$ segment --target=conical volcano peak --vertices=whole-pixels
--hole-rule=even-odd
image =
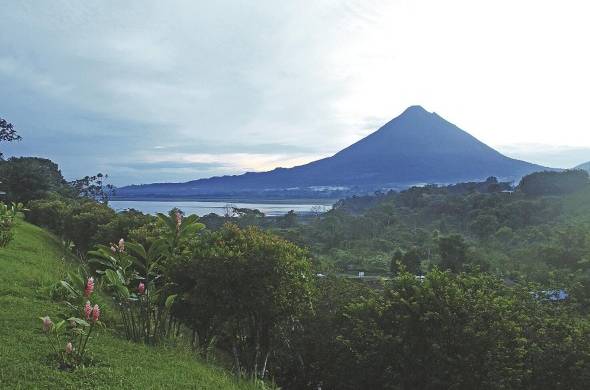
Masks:
[[[442,126],[446,126],[448,123],[433,112],[430,112],[420,105],[413,105],[406,108],[403,112],[380,128],[380,129],[372,134],[395,133],[430,133],[438,129]]]
[[[395,188],[422,183],[450,183],[481,180],[493,176],[506,180],[517,180],[529,173],[546,169],[540,166],[508,158],[433,112],[428,111],[416,104],[405,109],[402,114],[391,120],[374,132],[332,156],[292,168],[276,169],[272,171],[196,180],[171,187],[167,184],[120,188],[117,196],[156,196],[160,194],[171,195],[234,194],[268,194],[267,190],[280,191],[284,189],[321,187],[325,186],[350,188],[352,192],[378,188]]]
[[[412,105],[407,108],[404,111],[401,115],[415,115],[432,114],[426,110],[420,105]]]

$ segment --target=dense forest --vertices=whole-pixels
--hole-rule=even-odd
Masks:
[[[149,216],[135,210],[115,212],[107,205],[112,189],[99,174],[68,183],[52,161],[34,158],[13,158],[0,162],[0,175],[6,202],[23,202],[26,220],[50,230],[62,239],[64,250],[76,254],[81,276],[63,275],[68,286],[92,276],[103,294],[110,296],[115,304],[106,307],[108,325],[129,339],[140,343],[185,342],[202,358],[215,359],[238,374],[269,381],[287,389],[499,389],[584,389],[590,381],[590,186],[586,171],[542,172],[527,176],[515,187],[492,178],[483,182],[421,187],[343,199],[326,212],[268,218],[256,210],[229,208],[226,215],[186,216],[178,209],[167,215]],[[65,300],[69,295],[58,282],[53,292],[55,300]],[[362,270],[367,277],[355,277]]]

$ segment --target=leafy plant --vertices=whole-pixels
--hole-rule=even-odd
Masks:
[[[20,212],[24,210],[22,203],[14,203],[10,206],[0,202],[0,247],[6,247],[12,240],[14,236],[13,229],[14,224]]]
[[[99,304],[92,305],[89,300],[94,290],[94,281],[92,277],[88,278],[85,285],[77,275],[70,275],[70,279],[74,281],[74,286],[68,281],[60,281],[67,292],[67,302],[68,312],[74,311],[73,315],[62,314],[63,319],[54,324],[49,316],[41,317],[43,331],[46,335],[49,344],[62,369],[73,369],[81,365],[86,365],[89,361],[87,357],[87,346],[94,329],[103,324],[99,320],[101,314]],[[83,289],[79,288],[80,284],[84,285]],[[85,304],[80,303],[86,300]]]
[[[197,222],[197,216],[184,217],[178,212],[169,216],[159,213],[158,218],[163,228],[162,237],[153,242],[147,251],[142,244],[120,240],[118,244],[109,246],[99,245],[95,250],[88,253],[89,263],[98,266],[97,273],[102,276],[121,314],[126,336],[129,340],[140,341],[151,344],[157,343],[169,333],[171,320],[170,309],[177,295],[169,293],[170,283],[165,280],[163,269],[181,254],[184,243],[202,229],[203,225]]]

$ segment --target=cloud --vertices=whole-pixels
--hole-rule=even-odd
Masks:
[[[321,54],[322,39],[310,46],[312,33],[301,28],[315,27],[321,22],[319,15],[307,17],[304,9],[270,2],[251,4],[178,2],[174,7],[154,2],[103,3],[99,2],[70,3],[60,1],[42,4],[26,1],[6,5],[6,17],[0,31],[0,80],[6,92],[0,98],[3,114],[17,125],[24,137],[24,143],[7,147],[8,152],[40,154],[55,158],[69,177],[82,176],[90,171],[112,168],[111,177],[119,183],[138,179],[116,169],[126,164],[108,164],[136,159],[136,169],[155,147],[174,153],[223,153],[227,157],[244,153],[251,154],[251,160],[239,158],[246,165],[230,164],[236,172],[260,166],[258,154],[283,155],[282,166],[307,154],[307,162],[320,153],[331,154],[338,146],[328,145],[323,138],[337,127],[325,120],[330,117],[329,103],[341,88],[321,80],[331,78],[329,69],[323,69]],[[207,166],[208,170],[192,168],[188,174],[224,173],[227,165]],[[12,33],[24,28],[28,31],[25,36]],[[311,5],[310,11],[331,8]],[[316,85],[313,91],[306,90],[309,85]],[[151,180],[170,178],[151,176]],[[185,180],[197,178],[186,175]]]
[[[115,184],[196,179],[205,176],[294,165],[330,155],[365,136],[413,104],[422,104],[492,145],[526,143],[578,145],[590,148],[590,121],[585,113],[586,94],[590,87],[590,54],[582,49],[590,29],[584,18],[588,7],[582,2],[556,7],[549,2],[500,0],[488,3],[465,1],[306,0],[294,2],[261,1],[251,2],[219,0],[214,2],[137,0],[75,2],[67,0],[42,1],[2,1],[3,19],[0,28],[0,115],[14,123],[24,137],[23,143],[2,146],[4,154],[48,156],[59,163],[68,179],[107,170]],[[566,164],[551,154],[532,154],[545,165]],[[186,157],[205,159],[184,167]],[[157,161],[170,165],[155,168]]]
[[[169,151],[187,153],[207,153],[205,152],[225,154],[239,151],[243,153],[262,154],[274,154],[278,153],[297,154],[314,154],[321,153],[322,150],[314,146],[278,143],[263,143],[265,142],[251,144],[249,143],[229,142],[207,143],[207,141],[201,141],[197,139],[188,144],[184,143],[173,142],[162,145],[157,145],[152,148],[158,151]]]
[[[561,145],[553,145],[528,143],[520,144],[498,146],[498,150],[511,157],[520,159],[540,164],[551,167],[564,168],[573,168],[583,163],[590,161],[590,147],[585,147]]]
[[[112,164],[113,166],[141,171],[145,171],[147,170],[152,171],[188,169],[199,171],[203,171],[224,168],[227,166],[222,163],[208,162],[185,162],[165,161],[160,162],[133,162]]]

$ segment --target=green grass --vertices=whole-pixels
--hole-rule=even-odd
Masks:
[[[41,330],[39,317],[48,314],[54,317],[60,310],[60,306],[47,298],[50,287],[63,277],[65,272],[74,267],[71,260],[63,261],[63,252],[58,241],[50,234],[42,229],[24,222],[18,222],[15,239],[5,248],[0,248],[0,388],[13,389],[49,388],[62,389],[68,388],[83,389],[133,388],[150,389],[168,388],[177,389],[256,389],[255,385],[247,382],[237,381],[228,372],[199,361],[187,351],[170,347],[150,347],[128,342],[106,330],[101,331],[91,345],[92,352],[95,362],[92,366],[68,372],[57,369],[57,365],[50,357],[49,346]]]

